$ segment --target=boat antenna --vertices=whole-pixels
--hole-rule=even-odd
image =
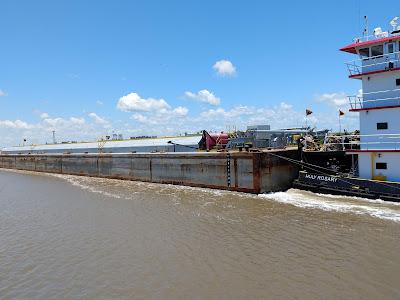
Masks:
[[[364,38],[365,36],[368,41],[368,17],[366,14],[364,17],[365,25],[364,32],[363,30]]]

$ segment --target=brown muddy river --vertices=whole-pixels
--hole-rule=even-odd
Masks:
[[[2,170],[0,174],[0,299],[400,299],[400,205],[347,197],[325,196],[296,190],[266,195],[253,195],[185,187],[63,175],[51,175]]]

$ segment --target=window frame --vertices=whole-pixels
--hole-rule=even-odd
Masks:
[[[371,56],[371,51],[370,47],[365,47],[367,48],[362,48],[358,50],[358,53],[359,55],[362,60],[368,60]],[[361,53],[362,50],[366,50],[364,49],[368,49],[368,54],[367,56],[363,56]]]
[[[395,43],[391,42],[387,44],[387,54],[394,54],[392,53],[396,52],[395,45],[396,47]],[[389,50],[391,45],[392,49],[392,51]]]
[[[387,130],[389,129],[388,124],[388,122],[377,122],[376,125],[377,130]]]
[[[385,170],[389,169],[387,167],[387,163],[385,162],[376,162],[375,165],[375,170]]]
[[[378,44],[380,45],[371,46],[370,49],[370,57],[374,58],[378,58],[383,57],[384,53],[384,45],[382,44]],[[379,53],[381,54],[374,55],[373,53],[373,49],[378,47],[381,48]]]

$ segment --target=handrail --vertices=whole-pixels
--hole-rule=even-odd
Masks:
[[[389,92],[393,92],[400,91],[400,87],[399,89],[387,90],[378,91],[370,92],[364,92],[361,94],[365,95],[376,94]]]
[[[363,101],[363,97],[357,96],[348,96],[350,104],[351,109],[361,109],[366,108],[365,104],[370,103],[378,103],[380,104],[385,101],[388,102],[388,101],[397,101],[397,103],[395,104],[392,102],[391,105],[395,105],[400,105],[400,96],[398,97],[391,97],[378,99],[364,100]],[[378,106],[373,106],[367,108],[379,107],[379,104]]]
[[[372,137],[381,136],[385,137],[392,136],[399,137],[400,139],[400,133],[389,133],[387,134],[352,134],[334,135],[327,135],[326,138],[333,137],[337,138],[352,137]]]
[[[371,149],[376,150],[400,150],[400,141],[391,141],[388,139],[395,139],[400,140],[400,134],[394,133],[396,134],[382,134],[350,135],[326,135],[324,144],[328,146],[333,145],[342,145],[344,149],[349,150],[349,148],[344,147],[347,145],[351,145],[350,150],[354,147],[359,147],[363,150],[367,150]],[[345,138],[352,138],[373,137],[377,137],[384,141],[370,141],[354,140],[345,142]],[[329,138],[333,138],[342,140],[340,142],[332,141],[334,142],[329,142]],[[374,144],[376,146],[382,145],[384,148],[376,148],[378,147],[373,148]],[[386,148],[385,145],[390,145],[390,148]]]
[[[353,142],[339,142],[325,143],[326,146],[339,145],[343,146],[343,150],[378,150],[376,151],[383,150],[400,150],[400,142],[363,142],[355,141]],[[385,146],[390,144],[390,148]],[[378,146],[381,145],[381,147]]]
[[[346,64],[351,63],[357,62],[361,62],[372,59],[376,59],[381,58],[387,56],[393,55],[400,54],[400,51],[395,51],[397,52],[390,53],[386,53],[379,55],[369,57],[361,58],[353,60],[352,60],[345,62]]]
[[[396,105],[400,105],[400,94],[400,89],[394,89],[392,90],[386,90],[369,92],[363,93],[360,95],[351,95],[346,97],[348,97],[351,108],[352,109],[364,108],[364,104],[369,103],[376,103],[378,102],[383,103],[380,101],[389,101],[398,100],[398,104],[397,102]],[[399,95],[399,96],[393,97],[387,97],[374,99],[364,100],[365,96],[371,96],[383,94],[383,95],[390,93],[394,93],[398,95]]]
[[[400,51],[396,51],[398,52],[388,53],[384,54],[370,57],[363,58],[345,62],[345,64],[351,76],[355,75],[359,75],[363,73],[363,70],[374,67],[382,65],[386,65],[390,63],[394,64],[395,63],[400,62]],[[370,61],[373,63],[366,64]],[[375,61],[379,59],[378,63]]]
[[[388,32],[381,32],[380,34],[376,34],[366,35],[359,37],[352,38],[354,43],[359,43],[367,41],[371,41],[377,39],[379,39],[387,37],[394,36]]]

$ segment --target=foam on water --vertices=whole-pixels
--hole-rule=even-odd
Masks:
[[[355,197],[337,196],[305,192],[293,189],[286,192],[279,192],[259,195],[260,198],[266,199],[292,205],[303,208],[312,209],[318,209],[326,211],[332,211],[344,213],[350,213],[362,215],[367,215],[378,218],[398,222],[400,222],[400,211],[398,203],[393,203],[380,200],[373,200]]]
[[[308,209],[318,209],[326,211],[345,213],[351,213],[361,215],[365,215],[391,221],[400,222],[400,203],[390,202],[384,201],[379,199],[375,200],[357,197],[341,196],[308,192],[292,189],[290,191],[258,195],[258,198],[267,199]],[[134,182],[135,185],[151,185],[155,187],[162,187],[161,192],[186,191],[192,191],[197,193],[201,192],[209,196],[216,197],[228,194],[233,194],[247,198],[255,198],[256,196],[247,194],[220,190],[206,189],[194,187],[171,185],[165,185],[150,183],[138,182]],[[54,174],[56,177],[64,179],[72,184],[81,188],[92,192],[99,193],[116,198],[122,198],[118,194],[106,192],[96,187],[91,183],[102,181],[108,181],[111,179],[106,179],[82,177],[70,175],[64,175]],[[206,206],[214,202],[208,202],[202,204]],[[123,186],[124,181],[117,181]]]
[[[194,192],[203,194],[209,197],[218,199],[221,196],[231,195],[237,197],[242,197],[248,199],[263,199],[291,205],[302,208],[309,209],[319,209],[324,211],[328,211],[361,215],[365,215],[395,222],[400,222],[400,203],[390,202],[384,201],[379,199],[375,200],[357,197],[331,195],[315,193],[292,189],[286,192],[280,192],[265,194],[261,194],[257,196],[242,193],[220,190],[174,185],[170,185],[142,182],[135,181],[135,182],[128,181],[131,184],[141,188],[143,193],[150,187],[157,189],[157,193],[168,193],[178,197],[180,192]],[[71,184],[89,192],[96,193],[115,198],[126,198],[123,193],[119,193],[117,190],[110,192],[108,187],[111,182],[121,191],[126,187],[127,181],[111,179],[60,174],[44,173],[16,170],[8,170],[13,172],[37,175],[37,174],[50,176],[65,180]],[[211,205],[212,202],[206,201],[203,206]],[[130,191],[131,194],[136,192]],[[174,195],[176,191],[178,195]]]
[[[122,197],[114,193],[110,193],[96,188],[93,186],[89,185],[85,179],[87,178],[72,175],[54,174],[49,174],[55,177],[65,180],[74,186],[76,186],[84,190],[87,190],[93,193],[96,193],[115,198],[120,198]]]

